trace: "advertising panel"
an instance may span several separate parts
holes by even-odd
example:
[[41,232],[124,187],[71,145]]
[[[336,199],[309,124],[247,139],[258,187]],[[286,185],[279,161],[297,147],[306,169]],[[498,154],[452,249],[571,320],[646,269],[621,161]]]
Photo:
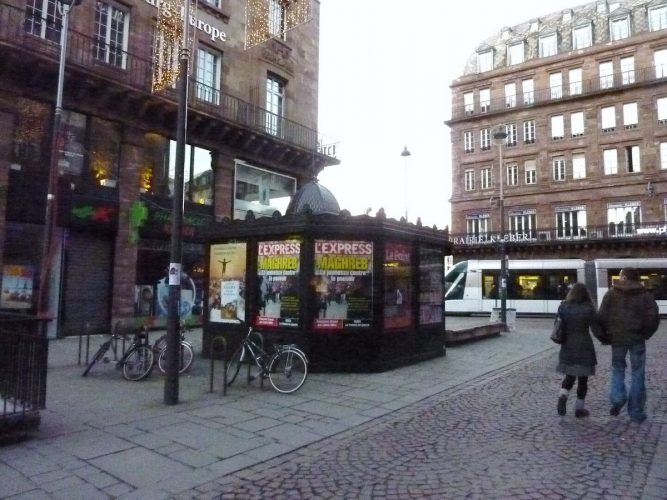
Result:
[[245,321],[246,259],[247,244],[243,242],[228,243],[211,245],[210,251],[209,280],[209,320],[213,322],[234,323],[241,323]]
[[315,306],[317,310],[314,321],[313,328],[317,330],[339,330],[345,328],[369,328],[372,320],[372,293],[373,243],[365,241],[323,240],[315,240],[314,265],[314,277],[311,286],[315,295]]
[[298,282],[300,267],[300,241],[296,240],[282,240],[258,242],[257,270],[260,293],[260,309],[255,322],[256,326],[289,326],[298,327],[300,300],[298,289]]
[[2,293],[0,297],[0,307],[10,309],[29,309],[32,303],[34,272],[32,266],[12,265],[3,265],[2,289]]
[[443,322],[444,286],[443,282],[444,272],[444,254],[443,250],[436,248],[421,247],[419,254],[420,258],[419,271],[419,281],[420,285],[419,298],[419,321],[421,325],[437,324]]
[[384,328],[402,328],[409,327],[412,322],[412,292],[411,277],[412,272],[411,263],[411,249],[409,245],[395,242],[387,242],[385,248],[385,255],[384,268],[385,272],[384,309]]

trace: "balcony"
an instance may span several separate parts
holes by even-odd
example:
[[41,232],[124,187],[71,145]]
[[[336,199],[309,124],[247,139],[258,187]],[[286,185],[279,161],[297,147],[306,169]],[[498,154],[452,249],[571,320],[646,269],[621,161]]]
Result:
[[[651,66],[634,70],[634,79],[628,79],[628,72],[620,72],[587,80],[570,85],[563,85],[557,89],[549,87],[524,93],[524,99],[516,100],[516,106],[511,108],[513,111],[540,106],[547,104],[554,104],[602,93],[611,93],[656,82],[667,82],[667,67],[659,67]],[[460,120],[492,115],[507,112],[505,96],[485,102],[478,108],[472,109],[468,106],[457,106],[452,112],[451,122]]]
[[[205,137],[272,160],[315,169],[340,163],[336,158],[336,142],[315,130],[268,111],[237,97],[203,85],[191,79],[188,106],[189,111],[188,124],[189,134]],[[175,88],[152,94],[153,61],[129,52],[113,50],[107,46],[102,46],[91,37],[70,29],[67,48],[66,65],[65,100],[93,103],[96,107],[111,109],[171,130],[177,114],[177,93]],[[35,94],[54,95],[60,48],[60,44],[25,32],[25,10],[0,3],[0,74],[3,79],[12,80],[19,87],[32,89]]]

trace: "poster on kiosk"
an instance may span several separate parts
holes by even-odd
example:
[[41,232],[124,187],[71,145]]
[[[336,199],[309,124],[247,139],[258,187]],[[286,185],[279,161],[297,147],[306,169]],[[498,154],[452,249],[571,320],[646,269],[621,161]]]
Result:
[[298,289],[298,280],[300,268],[300,240],[283,240],[281,241],[266,241],[258,243],[257,272],[260,285],[260,309],[256,321],[256,326],[272,326],[298,327],[300,300]]

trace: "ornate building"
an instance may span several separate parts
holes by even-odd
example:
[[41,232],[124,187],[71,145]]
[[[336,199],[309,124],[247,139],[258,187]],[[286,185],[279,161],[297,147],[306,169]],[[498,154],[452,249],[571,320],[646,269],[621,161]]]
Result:
[[[165,314],[166,273],[169,257],[178,95],[164,58],[179,58],[170,43],[182,21],[165,28],[160,11],[170,0],[108,0],[75,2],[66,16],[62,5],[52,0],[1,0],[0,7],[0,226],[0,260],[3,270],[0,309],[34,312],[39,287],[49,174],[56,173],[55,222],[48,294],[49,312],[57,318],[50,331],[51,336],[82,332],[85,324],[92,330],[106,330],[118,318]],[[319,1],[245,0],[202,0],[189,14],[191,48],[187,118],[183,262],[185,314],[201,314],[207,228],[226,218],[244,218],[250,209],[256,216],[284,213],[290,198],[300,185],[314,179],[324,166],[337,164],[334,143],[317,132],[319,32]],[[57,129],[53,123],[59,68],[64,68],[62,111]],[[65,63],[59,64],[62,30],[68,35]],[[305,9],[295,22],[294,6]],[[63,29],[63,17],[69,20],[69,29]]]
[[451,129],[452,153],[452,224],[450,232],[456,261],[474,256],[497,255],[497,244],[502,232],[511,258],[665,256],[667,234],[667,0],[628,0],[624,1],[596,1],[505,28],[479,45],[467,64],[463,75],[452,83],[452,118],[446,122]]

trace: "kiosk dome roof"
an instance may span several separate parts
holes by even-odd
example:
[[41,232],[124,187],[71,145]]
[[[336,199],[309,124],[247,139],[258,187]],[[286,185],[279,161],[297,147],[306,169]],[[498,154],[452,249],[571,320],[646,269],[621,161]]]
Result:
[[292,197],[286,211],[287,215],[295,214],[309,210],[314,214],[327,214],[340,215],[340,207],[335,197],[330,190],[320,184],[316,181],[310,181],[302,186]]

